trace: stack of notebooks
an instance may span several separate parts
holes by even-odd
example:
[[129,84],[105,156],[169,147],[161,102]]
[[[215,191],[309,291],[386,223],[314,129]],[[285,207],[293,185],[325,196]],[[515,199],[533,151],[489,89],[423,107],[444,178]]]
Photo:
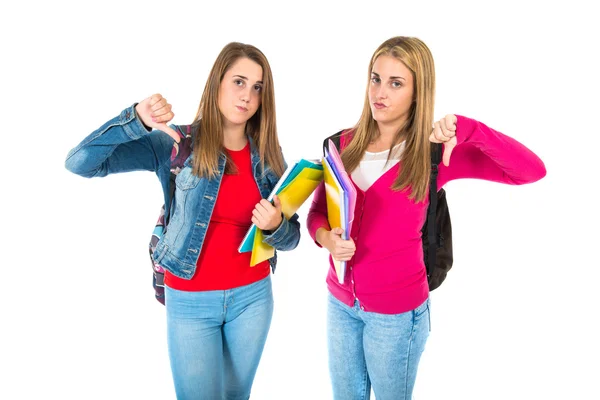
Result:
[[[272,201],[275,194],[279,197],[282,207],[282,212],[287,219],[291,218],[312,193],[321,181],[325,181],[326,198],[328,214],[328,219],[331,229],[338,227],[343,228],[342,239],[349,240],[356,202],[356,190],[344,168],[339,152],[330,139],[322,161],[301,159],[288,167],[268,197],[267,201]],[[252,252],[250,265],[253,266],[274,256],[274,248],[264,242],[264,234],[253,223],[238,248],[239,253]],[[346,262],[333,260],[339,283],[344,283],[346,268]]]
[[[274,196],[278,195],[282,208],[282,212],[287,219],[290,219],[316,188],[323,179],[323,167],[319,160],[310,160],[302,159],[289,165],[284,173],[266,200],[272,201]],[[262,231],[252,224],[238,249],[239,253],[248,252],[252,252],[250,265],[253,266],[274,256],[274,248],[263,242],[264,238]]]
[[[349,240],[351,231],[357,194],[354,186],[345,170],[338,151],[333,142],[329,140],[322,163],[323,167],[325,184],[328,215],[328,219],[331,229],[338,227],[343,228],[342,239]],[[336,261],[334,258],[333,261],[339,283],[344,283],[346,268],[346,261]]]

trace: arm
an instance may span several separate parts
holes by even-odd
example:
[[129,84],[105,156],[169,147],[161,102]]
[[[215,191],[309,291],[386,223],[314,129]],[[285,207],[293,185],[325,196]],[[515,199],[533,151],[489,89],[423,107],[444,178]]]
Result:
[[314,193],[312,203],[307,216],[307,227],[311,237],[320,248],[321,244],[317,239],[317,232],[319,228],[323,228],[328,231],[331,230],[327,217],[327,207],[325,189],[325,185],[322,181],[318,186]]
[[298,220],[299,218],[296,212],[289,220],[281,213],[281,222],[277,228],[273,231],[263,230],[264,238],[264,242],[278,250],[283,251],[292,250],[296,248],[300,240],[300,224]]
[[[174,140],[179,137],[176,132],[164,124],[173,118],[171,107],[158,93],[122,111],[119,116],[110,120],[87,137],[77,146],[68,153],[65,163],[65,167],[72,172],[85,177],[101,177],[113,173],[141,170],[157,171],[161,165],[169,161]],[[160,129],[150,132],[148,126]]]
[[325,247],[330,253],[333,258],[338,261],[347,261],[351,259],[356,249],[353,239],[345,240],[341,238],[344,229],[338,228],[331,229],[327,216],[327,209],[325,185],[324,181],[319,184],[315,192],[312,203],[307,218],[307,224],[310,235],[318,247]]
[[[300,226],[298,214],[294,213],[288,220],[283,213],[281,204],[279,198],[275,195],[272,204],[264,198],[258,203],[253,211],[252,221],[262,232],[264,237],[263,242],[280,251],[288,251],[296,248],[300,240]],[[280,179],[272,173],[266,176],[269,183],[269,189],[271,192]],[[284,168],[287,168],[287,164],[284,159]]]
[[[538,156],[522,144],[514,139],[486,126],[485,124],[463,116],[456,116],[456,141],[455,148],[448,142],[444,143],[444,153],[450,150],[452,156],[448,165],[440,164],[438,187],[442,187],[447,182],[455,179],[468,178],[481,179],[508,184],[517,185],[532,183],[546,176],[546,170],[543,162]],[[451,156],[445,154],[443,159],[448,160]]]

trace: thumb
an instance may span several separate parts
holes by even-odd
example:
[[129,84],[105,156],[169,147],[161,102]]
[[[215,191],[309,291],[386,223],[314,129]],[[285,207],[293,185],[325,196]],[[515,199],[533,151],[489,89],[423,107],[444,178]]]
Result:
[[273,204],[278,211],[279,212],[281,212],[281,203],[279,197],[276,195],[274,195],[273,200]]
[[341,227],[337,227],[332,230],[333,233],[339,236],[341,236],[344,231]]
[[180,142],[181,138],[181,136],[174,130],[165,124],[165,123],[161,123],[156,125],[157,129],[158,129],[164,132],[170,136],[178,143]]
[[454,136],[452,139],[444,143],[443,164],[447,167],[449,166],[451,155],[453,150],[456,145],[456,139]]

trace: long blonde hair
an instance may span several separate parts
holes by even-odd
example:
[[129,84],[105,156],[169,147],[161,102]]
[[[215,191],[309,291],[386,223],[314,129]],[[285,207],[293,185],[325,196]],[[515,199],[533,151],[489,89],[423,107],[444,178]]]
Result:
[[392,186],[392,190],[410,190],[409,198],[418,202],[423,201],[426,196],[430,174],[430,146],[429,137],[432,130],[435,88],[435,74],[433,58],[429,49],[421,40],[413,37],[393,37],[382,43],[374,53],[369,64],[368,77],[368,82],[362,114],[353,131],[352,139],[341,155],[346,171],[352,171],[358,167],[370,142],[376,139],[379,134],[376,122],[373,117],[369,100],[369,88],[373,66],[378,57],[384,55],[393,57],[402,62],[412,73],[414,85],[414,99],[406,123],[396,132],[392,145],[399,143],[401,138],[405,138],[406,142],[401,158],[401,169]]
[[[215,177],[218,170],[219,153],[227,154],[224,148],[223,117],[218,106],[218,99],[220,84],[225,74],[239,58],[247,58],[255,62],[262,67],[263,72],[261,98],[261,104],[256,112],[246,123],[246,134],[252,138],[258,150],[263,170],[265,162],[280,177],[284,171],[284,163],[277,135],[273,79],[271,69],[266,56],[258,49],[251,45],[235,42],[226,45],[217,57],[206,82],[200,104],[193,124],[199,126],[198,134],[194,137],[193,151],[194,155],[193,164],[193,171],[198,176],[210,178]],[[231,173],[233,167],[232,163],[227,162],[226,171]]]

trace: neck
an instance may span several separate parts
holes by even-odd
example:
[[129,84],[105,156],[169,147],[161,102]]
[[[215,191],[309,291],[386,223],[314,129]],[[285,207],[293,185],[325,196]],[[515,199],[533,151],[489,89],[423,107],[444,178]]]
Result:
[[245,134],[245,125],[237,125],[233,126],[223,126],[224,143],[224,147],[234,151],[243,149],[247,145],[248,140]]
[[388,124],[377,122],[377,126],[379,134],[379,136],[375,139],[374,143],[379,144],[379,147],[390,148],[399,129],[404,125],[405,121],[402,121],[399,123]]

